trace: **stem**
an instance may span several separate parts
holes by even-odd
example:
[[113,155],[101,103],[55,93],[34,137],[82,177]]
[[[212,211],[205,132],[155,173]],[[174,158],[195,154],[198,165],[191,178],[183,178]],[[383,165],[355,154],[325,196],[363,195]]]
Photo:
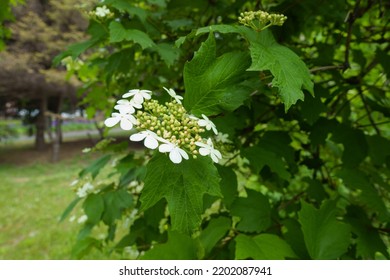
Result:
[[358,93],[361,98],[362,101],[364,105],[364,107],[368,115],[368,118],[371,124],[375,130],[378,135],[381,135],[381,133],[379,129],[374,121],[372,117],[370,108],[369,107],[366,102],[366,100],[362,92],[361,88],[359,88],[359,93]]

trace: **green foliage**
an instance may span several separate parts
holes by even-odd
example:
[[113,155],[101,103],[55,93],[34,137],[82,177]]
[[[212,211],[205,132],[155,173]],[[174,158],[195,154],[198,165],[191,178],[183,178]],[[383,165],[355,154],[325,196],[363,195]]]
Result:
[[216,169],[209,159],[199,159],[186,161],[179,165],[175,165],[164,155],[156,155],[146,166],[147,170],[145,180],[145,185],[141,197],[141,210],[146,210],[163,198],[167,199],[172,222],[172,229],[187,233],[189,233],[198,228],[201,222],[201,215],[203,211],[203,198],[204,194],[216,196],[220,196],[219,183],[219,177]]
[[[214,136],[212,131],[205,131],[224,158],[217,164],[191,150],[190,159],[173,164],[168,156],[144,150],[136,151],[113,145],[97,145],[108,154],[79,174],[96,187],[81,199],[87,218],[74,249],[78,257],[93,246],[101,251],[134,252],[131,258],[150,259],[372,259],[389,257],[389,182],[390,150],[388,56],[390,34],[385,24],[390,18],[379,2],[341,1],[319,7],[309,0],[290,5],[285,1],[258,1],[256,5],[249,1],[133,1],[107,0],[100,3],[110,9],[110,15],[99,17],[92,8],[88,41],[71,46],[57,58],[57,63],[69,56],[83,66],[68,68],[84,83],[85,97],[83,102],[93,114],[101,109],[108,118],[115,101],[128,90],[136,88],[154,91],[153,99],[163,104],[170,98],[161,88],[173,88],[183,99],[183,105],[190,115],[209,117],[221,134]],[[270,13],[283,11],[288,18],[283,26],[271,26],[254,30],[239,24],[238,18],[241,12],[255,10],[255,6]],[[93,230],[101,224],[107,226],[107,238],[98,241]],[[118,229],[124,223],[125,233]]]

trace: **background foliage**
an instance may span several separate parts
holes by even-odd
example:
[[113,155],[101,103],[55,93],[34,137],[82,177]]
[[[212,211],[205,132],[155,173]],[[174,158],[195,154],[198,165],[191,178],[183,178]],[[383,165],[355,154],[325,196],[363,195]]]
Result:
[[[76,199],[64,213],[64,217],[80,202],[88,218],[80,231],[73,255],[80,258],[92,247],[107,252],[132,252],[134,258],[151,259],[383,259],[389,258],[389,169],[390,165],[389,88],[389,2],[376,0],[294,1],[231,1],[149,0],[145,1],[105,0],[97,5],[109,8],[111,14],[101,17],[92,10],[88,30],[89,38],[71,46],[54,60],[58,64],[65,63],[71,74],[75,74],[82,81],[89,117],[102,110],[108,117],[117,98],[132,88],[150,89],[159,94],[163,86],[173,88],[184,97],[184,108],[196,115],[204,114],[212,119],[219,131],[227,135],[229,141],[218,145],[225,159],[219,164],[213,164],[209,158],[191,159],[175,166],[166,156],[142,150],[129,150],[126,144],[100,143],[97,148],[108,153],[81,172],[77,190],[83,189],[87,181],[94,187]],[[260,10],[285,14],[288,18],[282,27],[275,26],[259,32],[238,24],[239,12]],[[98,238],[93,230],[103,227],[108,231],[104,239]],[[109,169],[110,176],[100,176],[100,171]]]

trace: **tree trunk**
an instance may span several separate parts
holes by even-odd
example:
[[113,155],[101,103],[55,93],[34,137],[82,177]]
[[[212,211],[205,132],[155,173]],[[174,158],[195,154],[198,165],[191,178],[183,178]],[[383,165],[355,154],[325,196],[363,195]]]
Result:
[[46,122],[45,112],[47,107],[47,98],[44,94],[41,99],[40,102],[39,115],[38,115],[36,123],[36,133],[35,146],[37,150],[43,150],[45,146],[45,137],[44,137]]
[[59,160],[60,156],[60,146],[62,143],[62,120],[60,116],[63,99],[62,94],[60,94],[58,102],[57,107],[56,113],[58,117],[55,118],[55,131],[52,143],[52,162],[56,162]]

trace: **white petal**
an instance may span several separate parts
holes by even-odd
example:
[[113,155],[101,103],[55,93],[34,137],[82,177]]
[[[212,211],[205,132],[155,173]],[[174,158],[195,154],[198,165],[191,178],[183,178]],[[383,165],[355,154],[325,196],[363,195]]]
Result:
[[148,99],[148,100],[151,99],[151,95],[148,93],[143,92],[142,94],[143,98]]
[[149,136],[145,138],[144,145],[148,148],[152,149],[156,149],[158,146],[158,141],[154,138],[151,136]]
[[195,142],[195,146],[196,145],[203,148],[209,148],[209,146],[208,145],[203,143],[204,142]]
[[129,91],[123,95],[122,96],[123,98],[127,98],[134,95],[138,92],[139,92],[139,89],[134,89]]
[[174,147],[171,143],[166,143],[168,144],[163,144],[159,146],[159,151],[163,153],[170,152],[171,152]]
[[205,148],[201,148],[200,147],[199,152],[202,156],[205,156],[210,154],[210,149]]
[[216,163],[218,163],[219,160],[212,152],[211,156],[212,160]]
[[217,134],[218,136],[218,132],[215,126],[216,125],[212,126],[212,129],[216,136]]
[[205,120],[202,120],[202,119],[198,121],[198,125],[203,127],[207,125],[209,123]]
[[111,117],[107,119],[106,119],[104,123],[107,127],[112,127],[117,124],[120,120],[120,118],[116,117]]
[[114,109],[119,110],[120,113],[123,114],[133,114],[135,111],[134,107],[133,107],[130,105],[125,104],[122,104],[114,106]]
[[147,136],[146,134],[141,132],[142,133],[137,133],[130,136],[130,140],[133,141],[140,141],[144,140]]
[[222,155],[221,154],[218,150],[214,149],[212,153],[213,154],[220,159],[222,159]]
[[131,130],[133,128],[133,124],[130,120],[123,118],[120,122],[120,127],[124,130]]
[[178,148],[178,150],[180,154],[183,158],[188,160],[189,158],[187,153],[182,149]]
[[182,157],[179,151],[180,150],[174,149],[169,153],[169,157],[172,162],[176,164],[180,163],[182,161]]

